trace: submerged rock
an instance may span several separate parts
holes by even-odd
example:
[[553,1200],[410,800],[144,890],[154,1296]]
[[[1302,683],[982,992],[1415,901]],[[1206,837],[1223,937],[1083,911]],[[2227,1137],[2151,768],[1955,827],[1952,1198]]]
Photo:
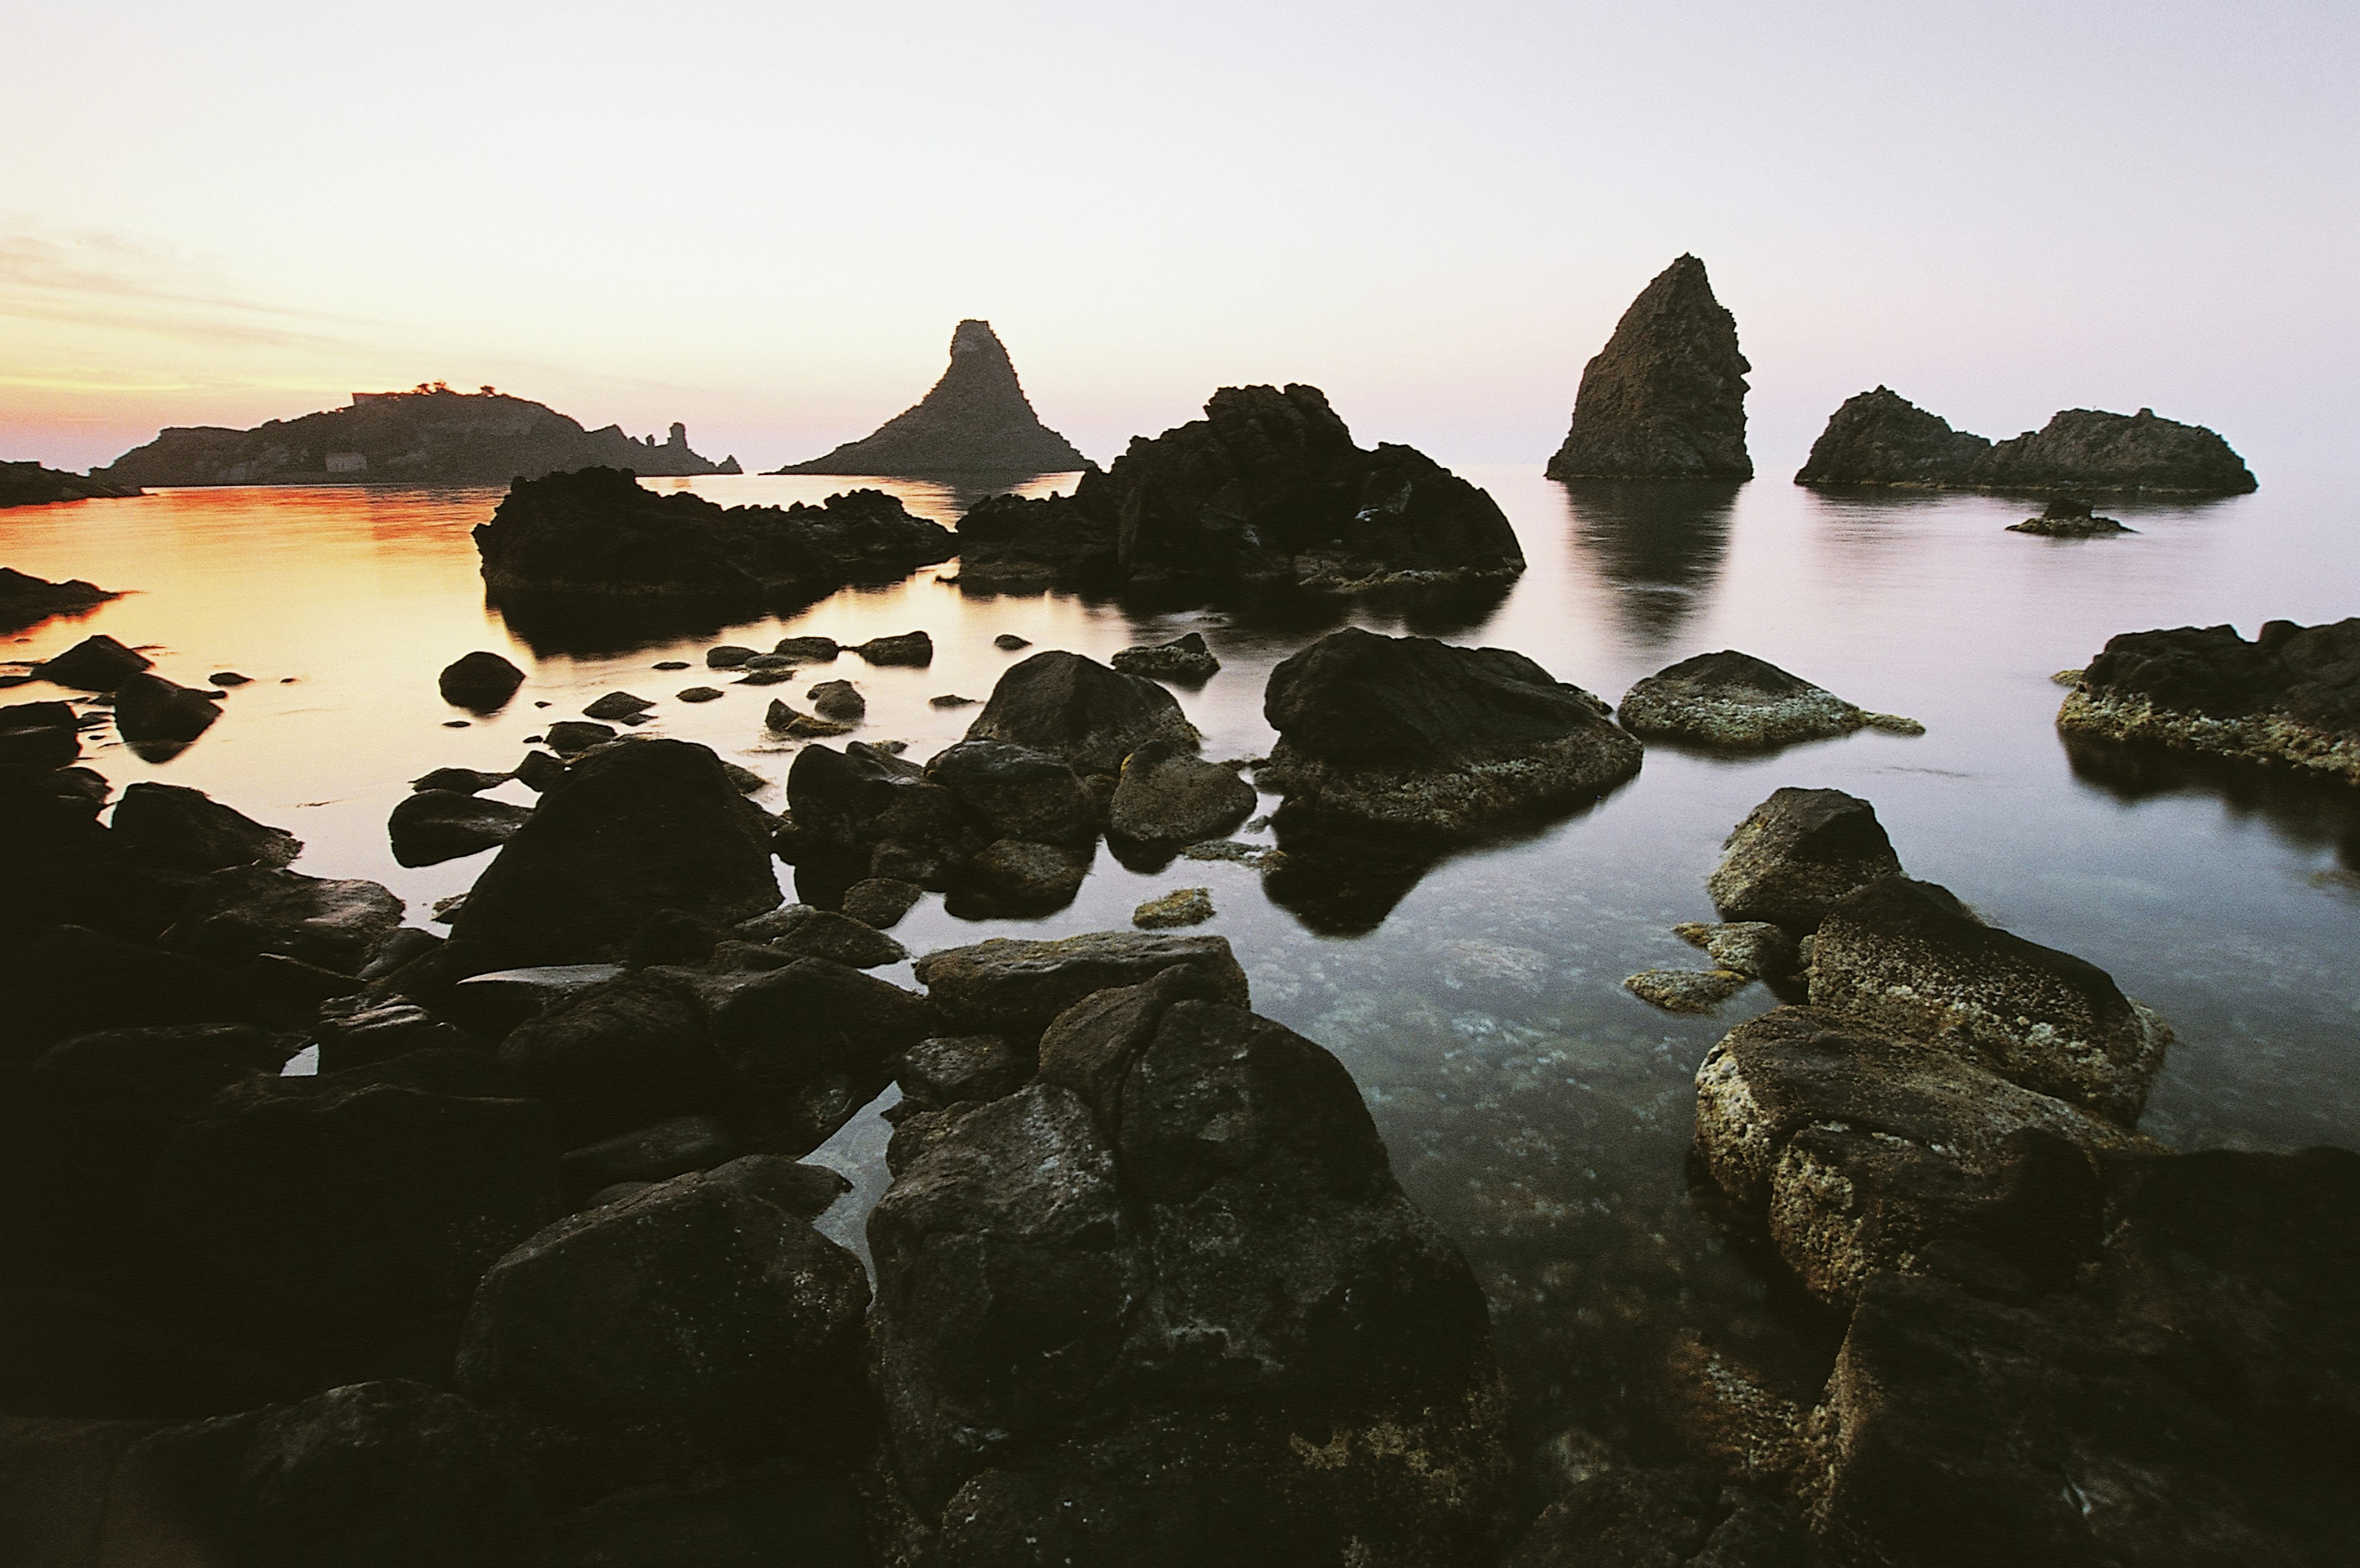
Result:
[[1901,864],[1869,802],[1839,790],[1781,788],[1748,814],[1726,840],[1722,859],[1707,881],[1708,892],[1725,920],[1769,922],[1798,932],[1814,930],[1838,898],[1879,878],[1900,874]]
[[2136,1124],[2164,1062],[2172,1033],[2158,1014],[2125,997],[2105,973],[2085,961],[1985,924],[1940,887],[1895,876],[1869,884],[1833,903],[1817,930],[1810,971],[1811,1007],[1958,1051],[2012,1082],[2073,1104],[2125,1127]]
[[1751,978],[1770,978],[1792,975],[1800,965],[1796,940],[1781,927],[1762,920],[1715,924],[1687,922],[1672,927],[1675,935],[1706,951],[1715,966]]
[[923,475],[960,473],[1024,474],[1069,472],[1092,466],[1069,442],[1041,422],[1023,392],[1007,352],[987,321],[965,320],[954,329],[948,368],[924,398],[862,440],[846,443],[823,456],[775,471],[781,474]]
[[1149,740],[1163,739],[1193,750],[1199,737],[1169,692],[1151,680],[1117,671],[1081,655],[1054,649],[1032,655],[1002,673],[989,702],[966,732],[966,739],[1002,741],[1055,757],[1083,773],[1115,773],[1127,755]]
[[844,915],[881,931],[894,925],[923,898],[923,890],[913,884],[888,878],[869,877],[856,883],[846,890],[841,905]]
[[1258,778],[1285,793],[1288,811],[1355,827],[1406,830],[1453,836],[1484,833],[1506,820],[1599,795],[1639,771],[1641,745],[1605,718],[1605,705],[1587,691],[1555,680],[1528,658],[1502,648],[1462,648],[1423,637],[1392,637],[1349,627],[1328,635],[1273,670],[1263,710],[1281,737]]
[[1635,683],[1623,697],[1619,714],[1624,726],[1636,734],[1732,748],[1759,748],[1843,735],[1867,726],[1909,734],[1924,733],[1921,724],[1894,715],[1871,713],[1770,663],[1740,652],[1726,650],[1687,659]]
[[1736,971],[1720,968],[1700,971],[1652,968],[1628,975],[1622,984],[1643,1000],[1666,1010],[1677,1013],[1708,1013],[1751,983],[1751,977]]
[[966,871],[989,912],[1006,915],[1050,913],[1073,902],[1092,865],[1091,853],[1068,846],[1004,837],[984,846],[971,859]]
[[2068,735],[2146,743],[2277,766],[2360,784],[2360,617],[2309,627],[2284,621],[2267,622],[2250,644],[2230,626],[2126,633],[2111,637],[2059,710],[2058,728]]
[[1172,681],[1201,682],[1218,671],[1220,664],[1207,648],[1201,634],[1192,632],[1163,644],[1128,647],[1112,655],[1111,667],[1126,673]]
[[2245,464],[2219,435],[2205,428],[2158,418],[2149,408],[2130,416],[2089,409],[2069,409],[2055,414],[2044,428],[1995,444],[1970,433],[1952,430],[1946,422],[1881,387],[1847,400],[1831,418],[1795,482],[1810,485],[1870,485],[2009,491],[2129,492],[2188,495],[2233,495],[2252,492],[2257,485]]
[[1684,254],[1645,288],[1626,310],[1604,348],[1585,366],[1568,433],[1546,467],[1547,477],[1752,477],[1753,466],[1745,449],[1743,404],[1750,365],[1740,351],[1733,316],[1714,298],[1702,261]]
[[466,654],[445,668],[438,678],[438,689],[446,702],[478,712],[488,712],[503,706],[524,682],[524,672],[502,656],[484,649]]

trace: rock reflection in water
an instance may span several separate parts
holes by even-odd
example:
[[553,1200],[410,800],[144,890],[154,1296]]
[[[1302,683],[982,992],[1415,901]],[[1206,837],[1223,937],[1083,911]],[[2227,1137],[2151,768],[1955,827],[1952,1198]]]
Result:
[[1708,480],[1593,480],[1559,481],[1578,543],[1617,593],[1618,614],[1627,636],[1643,648],[1666,645],[1704,606],[1721,572],[1741,482]]
[[2059,738],[2075,779],[2130,805],[2171,796],[2212,796],[2235,818],[2259,817],[2288,843],[2311,849],[2333,847],[2344,868],[2360,871],[2360,791],[2341,783],[2295,776],[2280,769],[2160,747],[2060,732]]

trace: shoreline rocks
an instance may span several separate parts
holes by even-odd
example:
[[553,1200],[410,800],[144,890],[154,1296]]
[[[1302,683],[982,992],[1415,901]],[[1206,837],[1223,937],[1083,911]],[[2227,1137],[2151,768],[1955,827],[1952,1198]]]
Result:
[[1833,414],[1795,481],[1797,485],[2027,492],[2127,492],[2160,495],[2225,495],[2249,493],[2258,486],[2249,469],[2225,441],[2211,430],[2159,418],[2145,408],[2131,417],[2091,408],[2059,411],[2043,428],[1997,443],[1960,430],[1882,386],[1850,398]]
[[1870,713],[1768,662],[1731,649],[1686,659],[1635,683],[1622,698],[1620,722],[1634,734],[1734,749],[1758,749],[1848,735],[1867,727],[1902,734],[1923,734],[1923,724],[1896,715]]
[[[52,616],[82,614],[124,595],[119,592],[104,590],[84,580],[73,579],[55,583],[0,566],[0,632],[14,632],[30,627]],[[0,464],[0,471],[10,465]]]
[[[94,498],[121,498],[145,494],[137,484],[120,484],[49,468],[35,462],[0,462],[0,508],[40,505]],[[9,580],[22,575],[0,568],[0,607],[19,593]],[[45,588],[88,589],[91,585],[78,582],[62,584],[40,584]],[[15,629],[4,618],[0,619],[0,629]],[[41,583],[38,578],[27,578],[26,583]],[[120,596],[101,593],[102,599]],[[46,610],[41,615],[61,612]],[[0,608],[0,618],[7,612]]]
[[2126,633],[2111,637],[2060,706],[2056,725],[2067,736],[2151,744],[2309,773],[2360,785],[2360,616],[2310,628],[2287,621],[2269,621],[2249,644],[2230,626]]
[[1567,437],[1546,467],[1549,479],[1658,477],[1751,478],[1754,470],[1745,447],[1743,401],[1751,365],[1740,350],[1733,315],[1714,298],[1702,261],[1684,254],[1647,285],[1627,308],[1605,346],[1585,366]]
[[1814,931],[1838,899],[1863,886],[1901,872],[1901,863],[1870,802],[1839,790],[1781,788],[1751,811],[1725,840],[1723,857],[1708,880],[1708,892],[1723,920],[1768,922],[1797,934]]

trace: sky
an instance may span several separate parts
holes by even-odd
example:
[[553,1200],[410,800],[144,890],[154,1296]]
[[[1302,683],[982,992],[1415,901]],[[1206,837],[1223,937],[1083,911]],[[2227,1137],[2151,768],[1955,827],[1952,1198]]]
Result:
[[0,456],[87,468],[179,424],[254,425],[428,379],[500,388],[639,435],[684,419],[698,450],[771,468],[861,435],[923,394],[962,316],[992,321],[1044,419],[1097,459],[1195,415],[1215,387],[1258,381],[1318,384],[1362,441],[1406,441],[1451,463],[1542,463],[1562,437],[1581,371],[1633,294],[1682,251],[1701,256],[1754,365],[1750,443],[1761,473],[1791,473],[1838,402],[1880,383],[1984,436],[2008,437],[2070,406],[2156,411],[2221,430],[2256,469],[2359,465],[2360,11],[2350,0],[2256,4],[1482,4],[864,5],[420,3],[399,6],[25,0],[9,14],[10,92],[0,100]]

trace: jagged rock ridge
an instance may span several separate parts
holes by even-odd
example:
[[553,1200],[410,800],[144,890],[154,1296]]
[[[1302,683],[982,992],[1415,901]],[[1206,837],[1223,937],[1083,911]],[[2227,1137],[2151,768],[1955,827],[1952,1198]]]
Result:
[[355,393],[351,406],[241,430],[217,427],[174,427],[93,474],[93,478],[136,485],[399,484],[496,484],[595,466],[623,468],[653,477],[741,473],[734,455],[716,465],[691,450],[683,424],[672,423],[666,442],[633,439],[614,424],[593,431],[544,405],[486,389],[474,395],[438,387],[408,392]]
[[1745,448],[1743,400],[1750,365],[1739,350],[1734,317],[1712,294],[1704,264],[1693,255],[1683,255],[1649,284],[1625,310],[1608,343],[1585,367],[1568,436],[1546,467],[1547,477],[1751,477],[1754,470]]
[[847,443],[820,457],[775,471],[783,474],[915,475],[946,473],[1062,473],[1089,468],[1089,461],[1059,434],[1042,423],[1023,391],[1008,353],[987,321],[962,320],[952,335],[949,367],[923,400],[859,441]]
[[2258,484],[2240,456],[2213,430],[2158,417],[2148,408],[2128,416],[2084,408],[2060,411],[2042,428],[1997,443],[1961,430],[1882,386],[1847,399],[1830,419],[1795,482],[1808,485],[1853,485],[2037,492],[2079,490],[2195,495],[2232,495],[2252,492]]

